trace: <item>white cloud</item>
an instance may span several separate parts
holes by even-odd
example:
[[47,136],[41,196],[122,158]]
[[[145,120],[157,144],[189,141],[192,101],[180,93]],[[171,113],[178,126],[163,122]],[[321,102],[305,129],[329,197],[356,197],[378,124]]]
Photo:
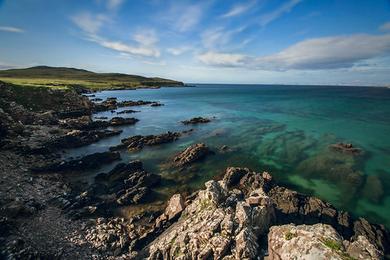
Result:
[[199,23],[200,20],[202,16],[202,9],[200,5],[190,5],[192,6],[188,6],[178,12],[181,14],[177,17],[175,26],[177,30],[181,32],[185,32],[190,30]]
[[374,58],[386,56],[390,55],[390,34],[380,35],[357,34],[355,35],[317,38],[301,41],[275,54],[266,56],[256,57],[249,57],[242,54],[212,53],[203,54],[198,57],[200,61],[208,65],[217,66],[231,66],[244,67],[263,70],[309,70],[350,68],[360,62]]
[[142,45],[148,46],[152,46],[158,42],[159,40],[154,30],[148,29],[143,29],[136,33],[133,37],[134,41],[135,41]]
[[167,52],[175,56],[178,56],[186,52],[192,50],[190,49],[194,49],[192,47],[188,46],[181,46],[179,47],[169,48],[168,47]]
[[298,4],[303,0],[288,0],[290,1],[286,2],[282,5],[273,11],[263,15],[260,18],[260,24],[261,26],[265,26],[267,25],[278,18],[284,14],[289,12]]
[[201,37],[203,45],[207,48],[214,48],[218,46],[223,46],[227,45],[230,41],[234,34],[242,32],[245,28],[246,27],[241,27],[236,29],[230,30],[226,30],[222,27],[218,27],[218,28],[209,29],[202,33]]
[[244,13],[250,9],[255,3],[256,5],[256,1],[252,1],[244,4],[239,4],[234,6],[227,12],[220,17],[224,18],[228,18],[240,15]]
[[198,59],[203,63],[207,65],[226,67],[237,67],[246,66],[248,57],[244,55],[240,54],[234,54],[224,53],[212,52],[210,51],[205,53],[198,55]]
[[71,17],[71,20],[80,28],[84,31],[91,34],[96,34],[104,24],[110,21],[110,19],[106,16],[102,14],[92,15],[91,13],[85,12],[84,12]]
[[135,56],[152,57],[160,57],[160,52],[156,46],[154,45],[159,41],[154,31],[152,30],[145,29],[134,34],[133,39],[137,44],[130,44],[119,41],[112,40],[99,36],[99,31],[105,22],[109,22],[111,20],[106,16],[101,14],[95,15],[88,13],[82,13],[72,17],[72,21],[81,29],[82,29],[86,36],[86,40],[88,40],[96,43],[103,47],[117,51],[121,53],[124,53]]
[[117,41],[108,40],[97,36],[91,36],[88,40],[95,42],[104,47],[110,49],[117,51],[121,53],[124,53],[137,56],[150,57],[155,57],[155,58],[160,56],[160,51],[156,48],[153,46],[140,45],[136,46]]
[[118,8],[124,1],[125,0],[107,0],[107,8],[111,10],[114,10]]
[[390,31],[390,22],[387,22],[385,23],[378,28],[382,31]]
[[0,31],[8,32],[17,33],[23,33],[24,31],[23,29],[15,27],[7,26],[0,26]]

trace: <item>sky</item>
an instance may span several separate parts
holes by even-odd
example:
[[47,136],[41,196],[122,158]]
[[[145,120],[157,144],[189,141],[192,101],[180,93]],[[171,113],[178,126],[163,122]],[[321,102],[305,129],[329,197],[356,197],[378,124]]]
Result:
[[390,0],[244,0],[240,1],[224,0],[141,0],[0,0],[0,69],[45,65],[82,68],[98,72],[116,72],[169,78],[191,83],[305,84],[370,85],[390,85]]

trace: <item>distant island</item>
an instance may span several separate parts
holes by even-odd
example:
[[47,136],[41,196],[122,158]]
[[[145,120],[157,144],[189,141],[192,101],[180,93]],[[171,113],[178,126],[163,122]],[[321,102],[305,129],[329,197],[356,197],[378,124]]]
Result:
[[133,75],[117,73],[98,73],[82,69],[61,67],[37,66],[23,69],[16,69],[0,70],[0,81],[11,83],[17,85],[42,87],[67,88],[71,87],[81,89],[96,90],[130,89],[143,88],[153,88],[165,86],[184,86],[183,82],[156,77],[145,77],[137,75]]

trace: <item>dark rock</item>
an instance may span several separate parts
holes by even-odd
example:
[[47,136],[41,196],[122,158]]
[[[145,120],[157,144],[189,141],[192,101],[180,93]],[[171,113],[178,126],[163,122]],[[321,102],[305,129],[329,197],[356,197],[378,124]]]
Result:
[[153,107],[164,106],[164,104],[158,102],[154,102],[149,106]]
[[359,235],[361,235],[367,238],[371,243],[375,245],[381,250],[388,254],[390,249],[390,237],[388,232],[385,228],[384,226],[371,224],[365,219],[364,218],[360,218],[354,222],[353,225],[353,229],[354,233],[353,240],[357,240]]
[[116,113],[118,114],[127,114],[141,112],[139,111],[129,109],[125,110],[122,111]]
[[185,120],[181,122],[186,125],[191,124],[193,124],[208,123],[212,121],[208,118],[199,117],[195,117],[189,120]]
[[124,139],[121,140],[122,144],[112,147],[110,147],[110,150],[113,151],[127,148],[130,151],[139,150],[143,148],[145,146],[153,146],[162,144],[172,142],[178,139],[181,135],[181,133],[175,132],[168,132],[163,134],[157,135],[153,135],[143,136],[139,135]]
[[109,122],[110,125],[113,126],[131,125],[132,125],[139,121],[138,119],[134,118],[127,118],[117,117],[113,117]]
[[40,167],[32,168],[32,171],[37,172],[43,172],[66,171],[70,171],[72,170],[77,171],[97,168],[104,164],[110,163],[116,160],[120,159],[120,154],[116,152],[104,152],[100,153],[96,153],[85,156],[80,159],[71,160],[69,161],[61,161],[48,164]]
[[331,145],[330,144],[330,148],[336,151],[345,153],[353,155],[360,155],[363,153],[362,149],[354,147],[352,144],[348,143],[339,143]]
[[205,158],[207,155],[212,154],[212,152],[204,143],[200,143],[198,144],[194,144],[187,148],[177,155],[175,157],[173,160],[175,165],[177,166],[181,166],[188,165]]

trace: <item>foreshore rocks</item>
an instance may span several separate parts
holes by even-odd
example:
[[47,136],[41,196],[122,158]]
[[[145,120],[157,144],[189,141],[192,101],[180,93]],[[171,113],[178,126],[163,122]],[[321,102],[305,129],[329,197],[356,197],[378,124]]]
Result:
[[30,169],[34,172],[53,172],[74,171],[78,171],[97,168],[104,164],[110,163],[116,160],[120,160],[120,154],[117,152],[103,152],[101,153],[96,153],[88,155],[81,158],[67,161],[62,161],[62,160],[55,162],[51,162],[43,166],[37,167]]
[[208,155],[213,153],[204,143],[200,143],[198,144],[194,144],[190,146],[184,150],[174,157],[173,161],[175,166],[184,166],[188,165],[205,158]]
[[127,114],[141,112],[136,110],[126,109],[128,110],[125,110],[117,112],[118,116],[120,114]]
[[164,105],[160,103],[155,101],[145,101],[141,100],[135,101],[122,101],[118,102],[116,98],[107,98],[107,99],[99,103],[94,103],[93,111],[98,112],[107,111],[111,111],[121,107],[125,107],[142,106],[146,105],[155,106],[160,106]]
[[192,118],[188,120],[181,121],[184,125],[197,124],[207,123],[211,122],[211,119],[207,118],[199,117],[195,117],[193,118]]
[[[188,204],[182,213],[180,218],[147,246],[137,257],[151,259],[260,259],[269,253],[268,259],[383,259],[384,252],[388,252],[388,232],[361,219],[354,221],[351,217],[344,223],[342,217],[345,213],[336,210],[328,204],[317,199],[299,194],[293,194],[273,184],[271,175],[265,172],[260,174],[245,168],[228,168],[222,181],[210,181],[206,183],[206,189],[198,192],[195,196],[187,200]],[[297,218],[289,218],[285,219],[285,215],[280,215],[281,207],[287,212],[295,212]],[[342,234],[338,227],[343,222],[352,233],[346,235]],[[333,216],[335,222],[338,218],[341,223],[324,224],[328,216]],[[310,224],[302,225],[305,216]],[[282,198],[274,199],[276,191]],[[307,203],[293,199],[298,196]],[[178,200],[176,194],[171,200]],[[280,225],[284,222],[295,224]],[[161,218],[167,219],[165,212]],[[277,192],[282,189],[282,193]]]
[[177,132],[168,132],[163,134],[155,135],[148,135],[146,136],[138,135],[127,138],[121,140],[121,144],[111,147],[110,148],[111,151],[115,151],[119,150],[126,149],[130,151],[134,151],[142,149],[145,146],[153,146],[172,142],[177,140],[182,134],[183,133]]
[[60,126],[69,129],[88,130],[92,130],[101,128],[105,128],[111,126],[115,126],[132,125],[139,121],[138,119],[134,118],[113,117],[108,121],[98,120],[94,121],[88,116],[82,116],[84,117],[72,118],[71,118],[60,120]]

